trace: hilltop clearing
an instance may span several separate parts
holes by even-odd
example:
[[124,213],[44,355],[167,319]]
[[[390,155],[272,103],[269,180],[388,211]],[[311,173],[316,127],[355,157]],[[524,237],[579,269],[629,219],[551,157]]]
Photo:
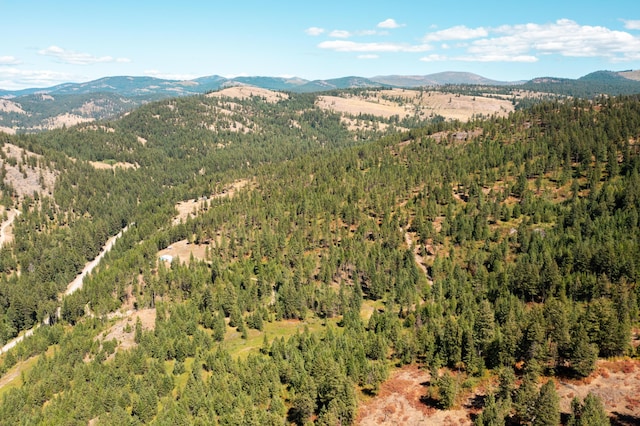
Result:
[[322,108],[342,113],[348,116],[362,116],[371,115],[388,119],[396,116],[400,120],[412,117],[423,120],[439,116],[449,119],[466,121],[475,116],[505,116],[514,109],[513,103],[507,100],[478,96],[471,96],[431,91],[400,89],[359,92],[355,94],[345,94],[337,96],[319,96],[316,104]]
[[288,99],[290,97],[285,93],[277,92],[270,90],[252,86],[233,86],[215,92],[211,92],[205,96],[210,97],[226,97],[244,99],[255,97],[261,98],[267,102],[273,103]]

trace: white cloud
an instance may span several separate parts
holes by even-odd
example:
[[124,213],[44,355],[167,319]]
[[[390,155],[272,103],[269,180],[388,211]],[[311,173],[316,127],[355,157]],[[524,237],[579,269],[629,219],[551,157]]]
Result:
[[352,34],[348,31],[344,30],[335,30],[330,33],[329,34],[330,37],[339,38],[347,38],[351,37]]
[[379,57],[379,55],[375,54],[364,54],[356,56],[358,57],[356,58],[360,59],[378,59]]
[[[334,30],[329,35],[339,40],[327,40],[318,44],[318,48],[340,52],[353,52],[371,54],[386,52],[420,53],[427,51],[432,54],[422,57],[422,61],[446,61],[509,62],[532,63],[549,56],[575,58],[599,58],[614,63],[640,59],[640,36],[624,30],[616,30],[601,26],[582,25],[572,20],[564,19],[541,24],[535,23],[470,28],[464,25],[460,25],[438,30],[434,29],[424,36],[421,43],[381,42],[357,42],[345,39],[352,36],[383,36],[383,29],[390,29],[402,26],[391,18],[379,23],[377,30],[359,31]],[[640,29],[640,20],[623,20],[626,29]]]
[[25,88],[40,87],[48,87],[66,82],[83,80],[84,78],[64,73],[47,70],[23,70],[11,67],[4,68],[0,68],[0,87],[7,90],[17,90]]
[[425,57],[420,58],[421,61],[426,62],[438,62],[450,60],[447,56],[438,54],[432,54]]
[[424,41],[434,41],[457,40],[465,40],[474,39],[487,36],[488,32],[486,29],[481,27],[477,28],[469,28],[463,25],[461,25],[430,33],[424,37]]
[[398,24],[394,19],[390,18],[389,18],[377,24],[377,28],[394,29],[399,28],[405,26],[404,24]]
[[12,56],[0,56],[0,65],[16,65],[21,64],[21,61],[20,61],[16,58]]
[[464,56],[455,57],[450,59],[457,61],[470,62],[510,62],[533,63],[539,60],[536,56],[528,55],[516,55],[492,54],[490,55]]
[[614,60],[620,60],[637,58],[640,54],[640,39],[626,32],[613,30],[599,26],[584,26],[567,19],[562,19],[553,23],[539,24],[505,25],[491,31],[499,36],[475,40],[471,44],[467,51],[476,57],[505,57],[512,56],[522,58],[541,55],[559,55],[567,57],[602,57]]
[[240,72],[242,73],[232,74],[227,74],[222,76],[226,78],[228,79],[231,79],[239,77],[248,77],[250,76],[249,73],[245,72]]
[[428,44],[417,45],[413,45],[393,43],[382,43],[378,42],[364,43],[342,40],[324,41],[318,45],[319,48],[337,51],[340,52],[424,52],[432,49]]
[[164,73],[157,70],[145,70],[143,74],[146,76],[151,77],[162,79],[171,80],[180,80],[178,81],[191,80],[197,78],[197,76],[192,74],[167,73]]
[[[606,27],[581,25],[569,19],[561,19],[555,22],[543,24],[530,23],[515,25],[505,25],[494,28],[468,28],[464,26],[456,26],[427,34],[423,39],[425,42],[458,40],[467,42],[456,44],[456,48],[465,52],[449,58],[450,60],[488,62],[537,62],[541,56],[556,55],[567,57],[597,57],[609,59],[612,63],[640,59],[640,39],[627,32],[612,30]],[[431,55],[421,59],[426,61],[443,60],[437,55]],[[626,21],[627,29],[637,22],[640,28],[640,21]],[[449,49],[449,44],[442,44],[441,49]]]
[[76,65],[89,65],[99,63],[105,63],[116,62],[123,63],[130,62],[130,59],[126,58],[114,58],[111,56],[105,56],[99,57],[86,53],[77,52],[64,49],[57,46],[53,45],[45,49],[39,50],[38,53],[45,56],[49,56],[54,58],[61,62]]
[[326,31],[322,28],[316,27],[310,27],[305,30],[305,33],[311,36],[318,36],[324,33]]
[[640,30],[640,20],[623,20],[625,28],[631,30]]

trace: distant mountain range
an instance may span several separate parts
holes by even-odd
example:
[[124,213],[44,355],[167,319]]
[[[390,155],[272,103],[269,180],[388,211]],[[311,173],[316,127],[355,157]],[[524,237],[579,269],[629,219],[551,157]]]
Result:
[[377,76],[368,78],[352,76],[323,80],[307,80],[295,77],[291,78],[260,76],[227,78],[217,75],[202,77],[191,80],[169,80],[150,77],[119,76],[107,77],[85,83],[66,83],[46,88],[31,88],[13,91],[0,89],[0,97],[7,99],[37,94],[62,95],[78,95],[92,93],[110,93],[127,98],[142,98],[150,100],[168,97],[199,94],[217,90],[236,85],[246,85],[275,90],[297,92],[313,92],[357,88],[398,87],[408,88],[425,87],[433,87],[445,85],[474,85],[511,86],[533,84],[588,82],[614,82],[633,85],[640,84],[640,71],[624,71],[620,72],[598,71],[587,75],[576,80],[551,77],[538,78],[528,81],[496,81],[472,73],[451,71],[420,76],[416,75],[397,75]]
[[461,72],[444,72],[422,76],[410,75],[391,75],[366,78],[357,76],[350,76],[332,79],[311,81],[295,77],[291,78],[260,76],[227,78],[217,75],[182,81],[145,77],[123,76],[107,77],[85,83],[66,83],[46,88],[32,88],[14,91],[0,89],[0,131],[36,131],[74,124],[78,122],[112,118],[145,103],[166,98],[201,94],[234,86],[243,85],[273,90],[306,93],[359,88],[399,88],[438,87],[446,85],[476,85],[497,87],[504,91],[519,89],[557,95],[590,98],[601,94],[614,95],[640,93],[640,71],[598,71],[576,79],[548,77],[536,78],[529,81],[495,81],[473,73]]
[[462,72],[444,72],[421,76],[405,76],[399,75],[379,76],[368,78],[353,76],[324,80],[307,80],[295,77],[291,78],[259,76],[227,78],[217,75],[182,81],[161,79],[152,77],[139,77],[127,76],[107,77],[84,83],[66,83],[46,88],[31,88],[13,91],[0,89],[0,97],[7,99],[36,94],[63,95],[95,93],[112,93],[125,97],[162,98],[168,96],[177,96],[199,94],[235,85],[247,85],[274,90],[297,92],[312,92],[353,88],[400,87],[412,88],[426,86],[437,86],[450,84],[515,85],[524,83],[523,81],[507,82],[492,80],[472,73]]

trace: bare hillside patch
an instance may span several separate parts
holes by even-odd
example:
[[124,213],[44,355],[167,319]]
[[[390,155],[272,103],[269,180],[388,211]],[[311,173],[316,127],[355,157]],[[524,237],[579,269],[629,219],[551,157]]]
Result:
[[[367,426],[406,424],[445,425],[472,425],[471,416],[479,411],[471,402],[476,396],[485,394],[487,390],[481,387],[464,396],[464,401],[461,408],[453,410],[440,410],[427,405],[423,402],[428,392],[430,373],[411,364],[391,373],[389,379],[382,384],[378,395],[362,402],[359,406],[357,424]],[[627,425],[636,424],[640,421],[640,361],[627,359],[614,361],[600,360],[597,364],[597,371],[587,378],[582,380],[554,379],[560,400],[560,411],[568,415],[571,411],[571,401],[575,396],[582,400],[591,392],[602,400],[606,413],[614,420],[613,424]],[[540,385],[545,381],[541,380]]]
[[12,209],[14,210],[6,210],[5,206],[0,206],[0,213],[3,217],[6,214],[7,219],[0,224],[0,248],[4,245],[12,242],[14,238],[13,229],[13,223],[16,217],[21,214],[20,210]]
[[22,107],[18,104],[9,100],[4,99],[0,99],[0,111],[4,112],[24,114],[28,114],[22,109]]
[[246,187],[250,183],[250,179],[240,179],[227,186],[221,191],[212,195],[208,198],[202,198],[183,201],[178,203],[175,207],[179,214],[173,218],[173,224],[176,225],[187,220],[190,217],[195,217],[203,211],[205,211],[207,207],[209,199],[224,198],[230,198],[236,195],[238,191]]
[[157,257],[160,258],[168,258],[168,256],[175,261],[179,259],[180,263],[189,264],[191,258],[198,260],[207,260],[207,249],[209,248],[209,244],[200,244],[190,243],[186,240],[182,240],[172,244],[165,249],[158,252]]
[[632,71],[628,71],[620,72],[618,74],[628,79],[633,80],[640,81],[640,70],[636,70]]
[[285,100],[289,98],[287,94],[261,88],[250,86],[232,86],[225,89],[207,94],[207,97],[226,97],[242,99],[248,99],[254,97],[258,97],[270,103],[276,103],[282,100]]
[[123,314],[123,318],[120,319],[106,331],[96,338],[102,344],[113,340],[117,341],[116,351],[121,350],[127,350],[135,346],[135,326],[138,319],[140,320],[143,330],[153,330],[155,326],[156,313],[156,309],[145,309],[138,311],[128,311]]
[[515,108],[509,100],[477,96],[470,96],[438,92],[400,89],[391,89],[378,91],[364,92],[358,95],[330,96],[319,96],[316,103],[318,107],[353,116],[367,114],[388,119],[396,115],[400,119],[411,117],[416,117],[424,120],[438,115],[448,119],[454,119],[465,121],[477,115],[488,116],[492,115],[505,116]]
[[614,361],[600,360],[597,364],[597,370],[589,377],[583,380],[559,380],[556,385],[560,400],[561,412],[570,412],[571,402],[574,397],[582,399],[589,393],[596,395],[602,400],[605,410],[612,417],[630,417],[640,421],[640,360],[620,360]]
[[117,162],[111,163],[95,161],[90,161],[90,163],[95,169],[102,170],[115,170],[119,168],[124,169],[137,169],[139,165],[125,162]]
[[451,410],[438,410],[425,404],[423,399],[427,392],[427,384],[430,380],[430,374],[424,370],[420,370],[416,365],[410,365],[393,372],[388,380],[382,384],[378,395],[366,401],[360,405],[356,423],[362,426],[395,425],[417,425],[421,424],[428,425],[468,425],[472,424],[469,414],[465,409]]
[[65,113],[60,115],[46,119],[44,124],[33,128],[35,129],[44,130],[48,130],[71,126],[82,123],[95,121],[93,118],[83,117],[79,115],[69,113]]
[[4,181],[5,185],[12,187],[19,198],[23,198],[27,195],[31,196],[35,193],[52,195],[57,173],[45,167],[42,167],[40,161],[42,158],[40,155],[30,152],[11,144],[5,143],[2,147],[2,158],[0,158],[0,166],[6,170]]

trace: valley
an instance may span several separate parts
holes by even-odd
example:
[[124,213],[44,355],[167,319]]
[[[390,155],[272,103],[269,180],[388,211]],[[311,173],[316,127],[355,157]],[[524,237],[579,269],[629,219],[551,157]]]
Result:
[[[502,85],[383,88],[361,79],[348,79],[357,86],[313,93],[300,89],[309,82],[291,81],[299,90],[276,91],[283,80],[259,79],[270,88],[252,86],[248,77],[240,85],[191,94],[194,85],[181,84],[184,96],[148,100],[112,115],[36,132],[23,126],[1,135],[3,213],[0,256],[0,424],[298,424],[534,424],[544,414],[565,424],[588,415],[605,416],[614,424],[635,424],[640,418],[638,353],[640,242],[640,101],[637,94],[579,98],[545,80],[536,92]],[[2,102],[2,113],[27,116],[35,113],[14,98]],[[56,115],[73,114],[76,103]]]

